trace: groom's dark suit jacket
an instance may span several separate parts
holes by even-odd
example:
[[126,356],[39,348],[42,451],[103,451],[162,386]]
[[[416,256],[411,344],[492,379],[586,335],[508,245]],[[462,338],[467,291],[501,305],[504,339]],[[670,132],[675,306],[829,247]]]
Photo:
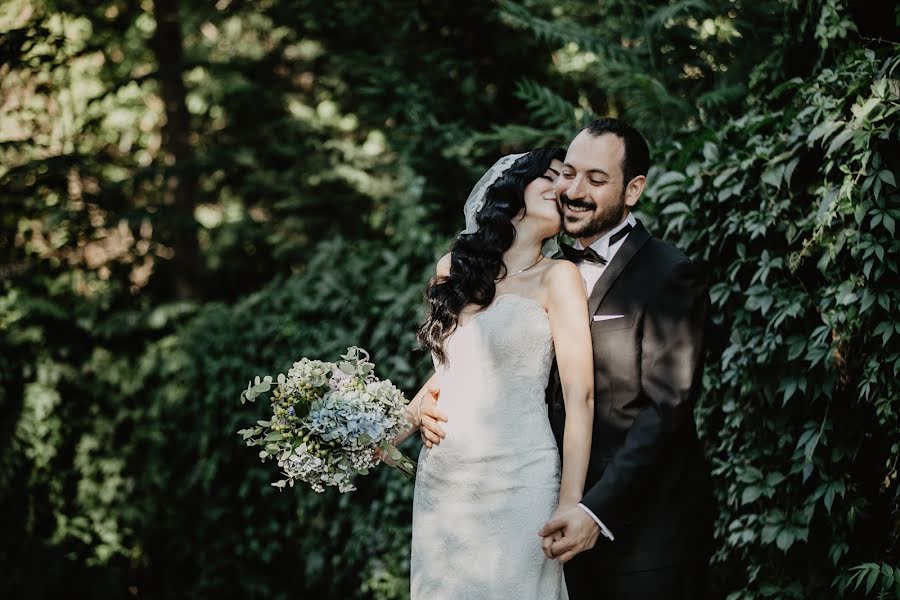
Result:
[[[614,542],[601,535],[594,549],[585,552],[565,567],[602,572],[624,573],[708,560],[712,539],[712,500],[709,471],[692,414],[702,380],[704,337],[709,301],[702,271],[675,247],[654,238],[639,221],[599,278],[589,298],[595,374],[595,396],[592,447],[583,503],[614,533]],[[547,392],[549,416],[561,450],[566,413],[555,363]],[[593,320],[593,315],[623,316],[604,320]]]

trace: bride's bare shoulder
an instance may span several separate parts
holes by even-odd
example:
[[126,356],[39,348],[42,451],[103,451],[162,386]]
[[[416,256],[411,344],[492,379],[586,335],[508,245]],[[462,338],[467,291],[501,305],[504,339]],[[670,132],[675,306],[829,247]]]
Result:
[[580,272],[576,264],[566,259],[549,259],[544,269],[543,273],[544,279],[546,283],[551,283],[569,280],[575,281],[576,280],[580,281],[581,277]]
[[447,252],[438,262],[436,268],[436,273],[438,277],[444,277],[448,276],[450,272],[451,262],[451,254]]

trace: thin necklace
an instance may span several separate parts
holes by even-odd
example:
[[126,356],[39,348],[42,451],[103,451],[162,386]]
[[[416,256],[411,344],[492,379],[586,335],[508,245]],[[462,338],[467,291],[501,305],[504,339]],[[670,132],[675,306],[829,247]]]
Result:
[[502,279],[512,277],[528,270],[532,268],[542,261],[544,257],[542,254],[537,260],[537,261],[529,266],[522,269],[511,274],[508,274],[498,279],[495,279],[495,282],[501,281]]

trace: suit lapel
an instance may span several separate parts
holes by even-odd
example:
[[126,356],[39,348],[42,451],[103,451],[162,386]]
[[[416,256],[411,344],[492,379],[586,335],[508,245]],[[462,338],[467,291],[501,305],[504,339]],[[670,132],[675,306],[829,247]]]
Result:
[[613,284],[640,248],[652,237],[652,236],[638,219],[637,224],[627,237],[596,283],[588,300],[589,315],[595,315],[601,302]]

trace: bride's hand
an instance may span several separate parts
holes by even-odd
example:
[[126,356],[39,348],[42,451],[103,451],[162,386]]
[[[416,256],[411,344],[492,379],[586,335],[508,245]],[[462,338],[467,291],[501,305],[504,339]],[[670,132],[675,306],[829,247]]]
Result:
[[576,506],[560,507],[559,514],[553,518],[537,534],[544,537],[544,541],[555,532],[562,532],[563,536],[559,541],[553,542],[548,555],[564,564],[580,553],[593,548],[596,544],[601,532],[601,526],[586,511]]
[[564,536],[558,533],[554,533],[549,537],[543,538],[542,543],[542,549],[546,557],[551,560],[555,559],[552,553],[552,545]]
[[[547,536],[542,538],[542,542],[541,544],[543,552],[548,559],[555,559],[552,550],[552,545],[564,537],[564,530],[554,530]],[[573,506],[578,504],[575,502],[567,502],[562,500],[554,513],[548,521],[549,522],[554,520]]]
[[[551,531],[549,535],[541,540],[541,548],[544,552],[544,556],[552,560],[552,559],[556,558],[553,554],[553,543],[557,542],[563,538],[563,534],[562,530]],[[550,518],[551,521],[557,518],[561,512],[565,511],[569,507],[560,505]]]
[[437,408],[437,404],[440,393],[439,387],[434,386],[428,388],[428,392],[420,399],[416,408],[416,422],[420,431],[423,441],[428,448],[440,444],[441,440],[446,437],[446,434],[439,424],[442,421],[447,423],[447,416]]

